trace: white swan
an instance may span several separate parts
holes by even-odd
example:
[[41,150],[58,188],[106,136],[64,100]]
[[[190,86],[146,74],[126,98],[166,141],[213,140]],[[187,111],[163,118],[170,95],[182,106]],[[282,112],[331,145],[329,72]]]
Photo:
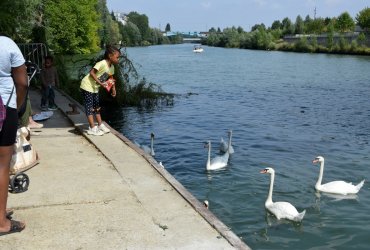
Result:
[[232,130],[229,130],[228,132],[229,140],[227,144],[223,139],[224,138],[221,138],[220,145],[220,151],[224,153],[226,153],[229,147],[228,144],[230,144],[231,146],[230,147],[229,154],[233,154],[234,152],[233,146],[231,145],[232,133]]
[[208,157],[206,165],[206,169],[209,170],[215,170],[223,168],[227,166],[228,161],[229,157],[229,153],[227,152],[224,154],[220,156],[217,156],[211,160],[210,158],[211,150],[211,143],[209,140],[205,145],[205,147],[208,147]]
[[300,214],[297,210],[291,203],[287,202],[273,202],[272,199],[273,188],[274,182],[275,172],[273,168],[267,168],[265,169],[260,171],[260,173],[266,174],[266,173],[271,175],[270,180],[270,184],[268,196],[265,203],[265,208],[273,214],[275,215],[278,220],[282,219],[286,219],[298,222],[300,222],[303,218],[305,214],[306,210],[303,210]]
[[315,188],[318,191],[320,191],[328,193],[345,195],[352,194],[357,194],[363,185],[365,180],[362,180],[359,184],[355,185],[351,183],[343,181],[333,181],[325,184],[321,184],[322,182],[323,175],[324,169],[324,157],[320,156],[317,156],[312,162],[314,163],[312,164],[320,163],[320,171],[319,175]]
[[154,147],[154,133],[151,133],[151,143],[150,147],[145,145],[141,145],[136,142],[134,142],[137,146],[141,148],[145,153],[151,155],[151,156],[155,156]]

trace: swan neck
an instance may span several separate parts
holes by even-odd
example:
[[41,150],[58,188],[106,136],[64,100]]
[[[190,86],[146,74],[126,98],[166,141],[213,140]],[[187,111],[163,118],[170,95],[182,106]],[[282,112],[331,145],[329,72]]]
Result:
[[320,169],[319,176],[317,181],[316,186],[317,187],[321,186],[323,176],[324,168],[324,161],[321,161],[320,164]]
[[232,132],[230,132],[229,135],[228,148],[228,150],[226,151],[230,152],[231,144],[232,136]]
[[209,141],[208,146],[208,154],[207,165],[206,166],[208,170],[210,167],[210,158],[211,148],[211,144]]
[[151,154],[154,155],[154,139],[155,138],[151,137]]
[[270,182],[270,184],[268,196],[266,202],[266,204],[270,204],[273,203],[272,200],[273,187],[274,183],[275,173],[273,173],[275,172],[271,173]]

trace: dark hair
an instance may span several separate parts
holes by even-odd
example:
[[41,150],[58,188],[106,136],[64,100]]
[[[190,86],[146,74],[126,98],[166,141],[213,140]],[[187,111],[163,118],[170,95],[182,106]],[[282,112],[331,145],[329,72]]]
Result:
[[44,57],[45,62],[47,60],[51,60],[49,61],[53,62],[53,57],[49,55],[48,55]]
[[107,45],[106,48],[104,55],[104,59],[109,59],[109,55],[110,55],[116,52],[120,53],[120,50],[116,47],[112,45]]

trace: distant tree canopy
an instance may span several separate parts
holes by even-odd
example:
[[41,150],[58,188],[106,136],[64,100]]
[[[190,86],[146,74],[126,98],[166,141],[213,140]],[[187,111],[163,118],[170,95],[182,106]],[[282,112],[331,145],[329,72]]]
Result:
[[107,44],[118,44],[122,42],[127,46],[136,46],[171,43],[167,37],[163,37],[161,31],[157,29],[153,29],[149,27],[149,21],[147,16],[136,12],[131,12],[126,16],[127,22],[123,23],[115,18],[114,14],[109,12],[105,0],[24,0],[20,1],[8,0],[0,0],[0,32],[9,36],[17,42],[38,42],[47,43],[48,47],[56,54],[89,54],[98,51]]
[[42,4],[42,0],[26,0],[22,1],[6,0],[0,0],[0,32],[1,32],[11,37],[16,41],[21,42],[27,42],[33,40],[33,28],[41,26],[42,18],[41,10]]
[[366,31],[369,31],[370,29],[370,8],[368,7],[359,12],[356,17],[356,20],[359,26]]
[[[215,28],[210,28],[208,37],[203,40],[203,44],[212,46],[236,48],[258,49],[271,50],[277,49],[310,52],[314,52],[353,53],[370,54],[368,47],[368,36],[362,32],[356,39],[356,34],[349,40],[345,39],[342,34],[346,32],[353,32],[355,29],[355,22],[347,11],[337,17],[329,18],[322,18],[320,17],[312,19],[308,14],[304,20],[299,14],[294,23],[287,17],[282,20],[276,20],[272,23],[271,27],[267,27],[263,24],[256,24],[252,27],[250,32],[246,32],[241,29],[233,27],[224,29],[223,32],[216,32]],[[370,8],[364,8],[356,17],[357,24],[367,32],[370,27]],[[297,42],[293,45],[283,41],[284,36],[290,36],[298,34],[300,36],[293,36]],[[326,35],[326,48],[321,40],[319,44],[319,42],[316,36],[320,34]]]
[[355,27],[355,23],[351,16],[350,16],[348,12],[345,12],[338,16],[338,17],[335,25],[338,31],[343,32],[353,31]]
[[44,0],[44,9],[46,28],[46,39],[49,46],[52,49],[57,53],[80,54],[85,54],[97,51],[99,50],[100,40],[98,33],[100,26],[98,11],[96,11],[98,0],[81,0],[77,1],[73,0]]

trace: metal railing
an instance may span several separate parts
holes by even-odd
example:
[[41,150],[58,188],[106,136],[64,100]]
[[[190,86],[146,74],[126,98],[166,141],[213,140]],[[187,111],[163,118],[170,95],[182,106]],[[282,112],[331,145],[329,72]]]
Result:
[[44,57],[48,55],[48,51],[46,45],[43,43],[20,43],[18,45],[26,61],[27,61],[31,62],[35,64],[41,69],[44,61]]

